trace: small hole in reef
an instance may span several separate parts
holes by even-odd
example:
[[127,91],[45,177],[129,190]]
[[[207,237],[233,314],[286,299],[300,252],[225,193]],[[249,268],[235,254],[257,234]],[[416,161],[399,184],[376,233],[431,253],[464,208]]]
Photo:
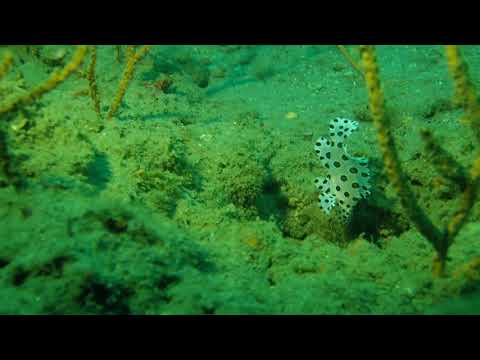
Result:
[[113,218],[107,218],[103,223],[103,224],[107,230],[113,233],[122,233],[128,230],[128,223],[127,219],[123,218],[117,218],[119,219]]

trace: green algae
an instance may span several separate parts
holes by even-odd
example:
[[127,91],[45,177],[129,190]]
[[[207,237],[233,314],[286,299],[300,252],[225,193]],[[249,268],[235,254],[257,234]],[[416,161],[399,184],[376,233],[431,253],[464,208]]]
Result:
[[[445,280],[431,278],[432,249],[411,226],[383,172],[373,127],[365,111],[366,95],[363,84],[333,46],[154,46],[137,70],[116,117],[109,122],[98,119],[88,94],[88,81],[79,73],[37,102],[0,119],[0,126],[8,152],[8,165],[22,181],[21,187],[2,182],[0,190],[0,314],[397,314],[478,313],[479,270],[474,266],[461,270],[478,256],[479,204],[452,247]],[[460,110],[449,105],[452,89],[440,46],[384,46],[377,49],[402,164],[421,206],[438,222],[448,219],[459,200],[460,190],[455,183],[444,182],[429,159],[420,138],[420,129],[428,128],[459,163],[468,167],[475,139],[459,120]],[[357,206],[350,224],[344,226],[334,212],[330,217],[317,208],[313,179],[323,170],[313,151],[313,140],[324,133],[326,124],[336,115],[361,120],[361,128],[349,141],[349,153],[369,158],[373,176],[371,197]],[[36,55],[17,49],[14,70],[0,81],[0,101],[24,91],[48,76],[62,61],[55,58],[55,47],[49,46]],[[114,47],[98,47],[97,82],[103,106],[112,100],[123,66],[115,60]],[[464,49],[473,75],[478,72],[478,46]],[[173,81],[166,93],[153,84],[166,75]]]

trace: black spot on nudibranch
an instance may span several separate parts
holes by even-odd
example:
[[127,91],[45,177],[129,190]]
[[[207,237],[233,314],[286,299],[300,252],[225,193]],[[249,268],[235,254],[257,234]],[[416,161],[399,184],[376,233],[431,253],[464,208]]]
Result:
[[336,186],[336,190],[339,191],[341,190],[340,186]]
[[323,184],[326,184],[327,182],[326,178],[323,182]]
[[338,118],[336,118],[335,117],[334,122],[338,122]]
[[340,148],[342,148],[343,144],[344,143],[340,142],[336,144],[338,145],[337,146]]
[[331,158],[331,154],[332,153],[328,152],[324,155],[328,158],[326,159],[330,159]]
[[321,150],[317,149],[315,151],[317,154],[321,152],[319,151]]
[[334,160],[333,165],[338,168],[339,167],[341,166],[340,162],[336,161],[335,162]]
[[342,160],[346,161],[347,159],[348,161],[348,156],[344,155],[342,155]]
[[320,142],[316,142],[316,146],[321,146],[321,143]]
[[339,178],[343,181],[347,181],[347,177],[344,175],[343,175]]
[[352,188],[355,188],[353,189],[359,188],[359,184],[355,182],[353,183],[352,184]]
[[334,129],[334,126],[332,125],[328,126],[332,129]]
[[347,192],[345,192],[344,195],[345,197],[349,197],[350,194]]
[[368,174],[366,173],[361,173],[361,176],[364,177],[368,177]]
[[337,133],[338,136],[342,136],[343,135],[343,131],[342,133],[341,131]]
[[314,182],[317,183],[319,182],[319,179],[315,179]]
[[358,172],[358,170],[354,167],[352,167],[352,169],[351,167],[349,171],[354,174]]

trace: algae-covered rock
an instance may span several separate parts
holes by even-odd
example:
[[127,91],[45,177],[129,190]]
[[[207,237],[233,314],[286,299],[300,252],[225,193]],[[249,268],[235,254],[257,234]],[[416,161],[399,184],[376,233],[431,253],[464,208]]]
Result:
[[[0,115],[0,314],[371,314],[478,313],[478,292],[480,288],[480,255],[478,249],[480,205],[477,201],[450,249],[444,278],[433,278],[431,270],[435,251],[412,224],[387,177],[363,83],[334,46],[281,46],[152,46],[148,55],[138,63],[116,118],[104,118],[116,94],[126,65],[121,46],[97,46],[95,73],[90,72],[90,53],[71,77],[38,98]],[[407,185],[422,209],[441,230],[460,209],[466,182],[462,176],[445,177],[423,146],[420,131],[426,128],[457,163],[458,174],[469,174],[478,141],[462,117],[463,108],[447,104],[452,94],[452,83],[442,59],[443,50],[428,46],[378,46],[378,59],[390,125]],[[13,52],[13,64],[0,80],[0,107],[47,85],[46,81],[71,60],[72,46],[2,46],[0,53]],[[370,196],[360,201],[336,197],[337,207],[325,212],[318,205],[318,195],[327,190],[315,186],[315,177],[336,176],[335,191],[344,172],[332,174],[331,165],[343,168],[346,155],[368,158]],[[337,117],[358,121],[362,130],[348,140],[348,150],[335,155],[320,143],[315,154],[316,139],[345,136],[345,130],[334,124]],[[464,49],[472,74],[479,73],[478,47]],[[90,94],[94,76],[101,110],[98,115]],[[350,205],[344,220],[338,205]]]
[[[38,195],[22,196],[10,204],[10,211],[2,216],[0,231],[1,242],[0,251],[1,313],[61,313],[120,314],[160,313],[171,300],[168,289],[182,282],[185,276],[202,276],[211,270],[207,252],[194,242],[194,237],[160,216],[148,212],[132,205],[112,204],[108,202],[91,202],[73,196],[65,203],[65,194],[50,191]],[[37,233],[33,240],[31,233]]]

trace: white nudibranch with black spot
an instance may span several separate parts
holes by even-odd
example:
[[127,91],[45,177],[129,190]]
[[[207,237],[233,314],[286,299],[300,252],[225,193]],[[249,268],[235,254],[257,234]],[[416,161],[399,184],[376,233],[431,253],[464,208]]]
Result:
[[370,193],[368,159],[349,155],[346,148],[345,141],[358,127],[358,122],[349,119],[341,118],[335,118],[329,123],[330,139],[322,136],[318,138],[315,144],[315,151],[328,173],[326,177],[319,177],[315,179],[315,184],[320,193],[318,202],[320,208],[328,215],[338,202],[342,215],[344,222],[348,220],[353,208],[361,198],[366,198]]

